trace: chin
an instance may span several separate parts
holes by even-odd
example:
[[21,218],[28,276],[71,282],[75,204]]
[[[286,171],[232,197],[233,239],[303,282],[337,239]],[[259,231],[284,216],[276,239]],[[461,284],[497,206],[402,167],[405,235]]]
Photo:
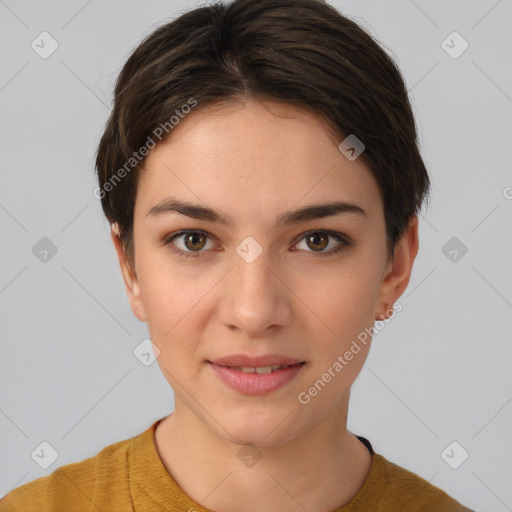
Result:
[[234,410],[224,416],[221,426],[214,422],[213,425],[210,421],[210,426],[214,428],[218,436],[228,442],[240,445],[251,445],[263,447],[269,447],[278,446],[286,443],[298,435],[298,421],[293,415],[281,408],[281,414],[275,415],[269,407],[265,412],[259,413],[252,411],[236,415],[233,414]]

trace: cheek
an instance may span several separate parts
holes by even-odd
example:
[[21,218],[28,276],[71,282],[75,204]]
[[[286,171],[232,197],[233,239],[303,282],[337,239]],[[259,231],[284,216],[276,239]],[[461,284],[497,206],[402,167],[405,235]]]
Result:
[[318,295],[318,301],[315,306],[323,323],[320,330],[311,329],[315,348],[312,352],[312,364],[307,381],[310,387],[302,390],[307,397],[313,398],[317,408],[331,407],[339,401],[357,378],[367,358],[371,343],[371,328],[373,324],[374,287],[367,274],[359,273],[334,281],[330,281],[329,286],[324,289],[324,293]]
[[338,269],[333,268],[329,275],[324,277],[322,286],[317,286],[315,292],[311,297],[311,309],[317,313],[324,323],[323,334],[335,345],[344,345],[359,334],[365,328],[373,324],[374,318],[374,306],[378,289],[378,271],[370,265],[358,264],[352,264],[344,266],[340,265]]
[[184,275],[172,262],[165,249],[150,247],[148,242],[147,246],[141,245],[137,258],[138,273],[142,299],[148,319],[148,324],[161,335],[166,333],[186,314],[187,310],[191,309],[194,298],[197,300],[196,292],[191,284]]
[[166,268],[154,258],[145,260],[141,256],[139,279],[142,300],[147,318],[148,329],[152,340],[160,350],[159,363],[170,371],[178,371],[194,364],[193,354],[200,337],[200,325],[198,317],[200,297],[205,293],[195,287],[182,273],[170,268]]
[[317,406],[335,403],[353,383],[363,367],[371,345],[371,328],[374,324],[374,308],[378,278],[378,269],[374,262],[360,260],[352,264],[341,267],[330,273],[329,279],[322,279],[324,285],[316,291],[311,309],[315,311],[322,320],[320,323],[314,316],[309,317],[319,325],[319,330],[312,329],[309,321],[310,329],[315,339],[315,347],[309,381],[314,388],[311,393],[318,392]]

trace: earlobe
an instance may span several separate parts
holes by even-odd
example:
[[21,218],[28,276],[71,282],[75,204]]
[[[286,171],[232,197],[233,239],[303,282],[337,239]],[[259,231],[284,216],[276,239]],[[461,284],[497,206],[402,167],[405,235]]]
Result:
[[418,233],[418,219],[416,215],[412,217],[406,231],[394,247],[394,257],[392,261],[388,262],[382,282],[375,314],[375,320],[386,318],[392,311],[392,306],[404,292],[409,282],[412,270],[413,264],[419,248]]
[[147,320],[144,307],[142,300],[139,282],[137,275],[135,271],[127,260],[124,252],[123,245],[121,240],[117,223],[113,223],[111,226],[111,235],[117,255],[128,299],[133,313],[142,322],[146,322]]

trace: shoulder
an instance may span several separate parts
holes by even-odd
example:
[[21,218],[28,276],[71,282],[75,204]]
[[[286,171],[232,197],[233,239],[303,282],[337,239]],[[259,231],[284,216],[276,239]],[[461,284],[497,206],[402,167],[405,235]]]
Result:
[[378,454],[374,454],[375,462],[383,485],[381,501],[395,505],[399,505],[402,512],[430,512],[434,510],[437,512],[473,512],[451,497],[445,492],[414,473],[404,468],[397,465]]
[[85,512],[103,510],[120,510],[127,511],[131,510],[131,503],[129,491],[127,455],[130,444],[134,437],[110,445],[104,448],[94,456],[79,462],[72,463],[62,466],[49,475],[32,481],[13,490],[0,500],[0,512],[65,512],[78,511]]

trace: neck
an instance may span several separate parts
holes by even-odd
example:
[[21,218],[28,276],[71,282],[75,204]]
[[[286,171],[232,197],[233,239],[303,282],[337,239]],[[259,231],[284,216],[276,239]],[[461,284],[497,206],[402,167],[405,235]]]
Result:
[[311,429],[282,444],[264,447],[242,446],[221,438],[206,424],[191,411],[177,403],[175,412],[160,422],[155,433],[155,442],[165,467],[183,491],[195,501],[210,510],[221,510],[225,512],[238,512],[243,504],[243,511],[279,510],[284,512],[333,510],[347,503],[357,494],[369,472],[371,457],[366,447],[347,429],[348,393],[335,410]]

